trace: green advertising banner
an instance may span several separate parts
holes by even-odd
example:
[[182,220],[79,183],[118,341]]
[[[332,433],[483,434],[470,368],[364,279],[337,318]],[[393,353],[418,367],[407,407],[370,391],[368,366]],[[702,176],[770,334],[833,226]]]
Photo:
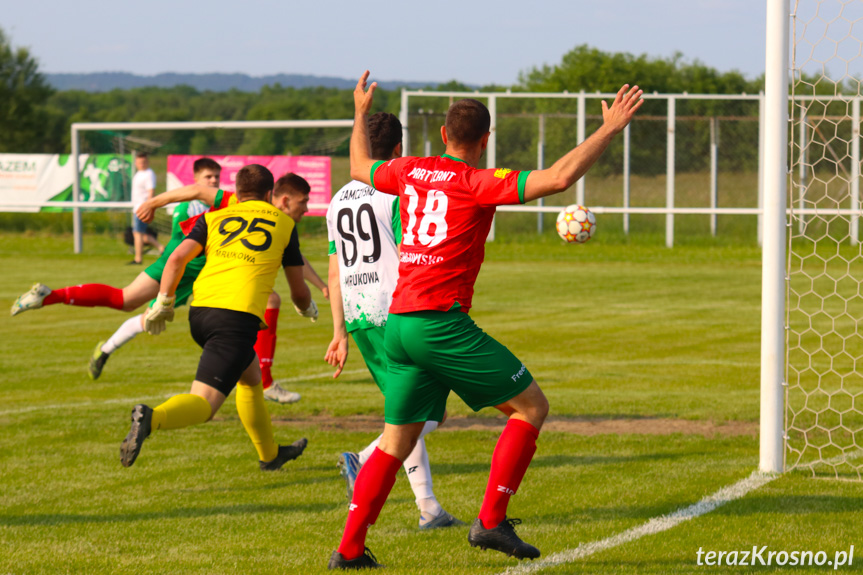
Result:
[[[60,211],[71,210],[61,204],[73,200],[73,186],[75,174],[70,155],[30,154],[0,154],[0,211],[36,212],[41,211]],[[78,170],[81,186],[80,201],[96,203],[130,201],[132,156],[128,155],[105,154],[89,155],[79,155]]]

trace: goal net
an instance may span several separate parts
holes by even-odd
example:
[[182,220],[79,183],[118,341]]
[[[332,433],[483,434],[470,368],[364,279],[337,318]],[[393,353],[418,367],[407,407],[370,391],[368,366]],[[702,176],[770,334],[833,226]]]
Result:
[[859,0],[798,0],[792,3],[791,110],[789,131],[790,209],[787,273],[786,450],[786,469],[802,469],[817,475],[854,479],[863,478],[863,458],[858,459],[863,442],[863,257],[859,239],[860,193],[860,112],[863,71],[862,29],[863,5]]

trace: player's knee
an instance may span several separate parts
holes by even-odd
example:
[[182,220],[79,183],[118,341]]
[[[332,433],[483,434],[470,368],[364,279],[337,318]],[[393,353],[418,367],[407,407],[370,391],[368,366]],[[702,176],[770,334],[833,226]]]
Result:
[[383,438],[379,443],[378,448],[391,456],[403,461],[408,457],[417,443],[417,439],[398,441],[391,440],[387,441]]
[[536,404],[535,409],[536,413],[536,417],[544,421],[548,415],[550,407],[547,398],[543,395],[540,401]]
[[386,430],[378,446],[384,452],[403,461],[410,455],[417,443],[423,424],[412,424],[409,426],[402,426],[396,431],[392,431]]
[[271,291],[268,297],[266,308],[269,309],[279,309],[281,305],[281,299],[279,295],[275,291]]
[[549,403],[546,397],[534,380],[525,397],[526,401],[526,405],[520,409],[529,421],[538,428],[542,425],[548,414],[550,408]]

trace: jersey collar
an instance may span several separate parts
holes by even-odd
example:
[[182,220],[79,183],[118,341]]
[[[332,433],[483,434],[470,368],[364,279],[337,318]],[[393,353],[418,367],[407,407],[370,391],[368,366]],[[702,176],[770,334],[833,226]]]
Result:
[[445,158],[464,163],[468,163],[467,162],[461,159],[455,157],[445,153],[440,156],[443,158]]

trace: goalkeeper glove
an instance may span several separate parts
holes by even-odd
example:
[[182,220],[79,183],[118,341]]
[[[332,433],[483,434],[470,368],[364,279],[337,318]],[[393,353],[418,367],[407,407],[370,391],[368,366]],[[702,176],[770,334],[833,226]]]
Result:
[[154,304],[148,311],[145,316],[145,330],[152,335],[157,335],[166,329],[166,321],[173,321],[174,317],[174,305],[175,297],[159,293]]
[[318,310],[317,306],[314,301],[315,300],[310,300],[310,306],[305,310],[301,310],[298,306],[294,305],[296,312],[303,317],[310,318],[313,324],[317,321],[318,317]]

